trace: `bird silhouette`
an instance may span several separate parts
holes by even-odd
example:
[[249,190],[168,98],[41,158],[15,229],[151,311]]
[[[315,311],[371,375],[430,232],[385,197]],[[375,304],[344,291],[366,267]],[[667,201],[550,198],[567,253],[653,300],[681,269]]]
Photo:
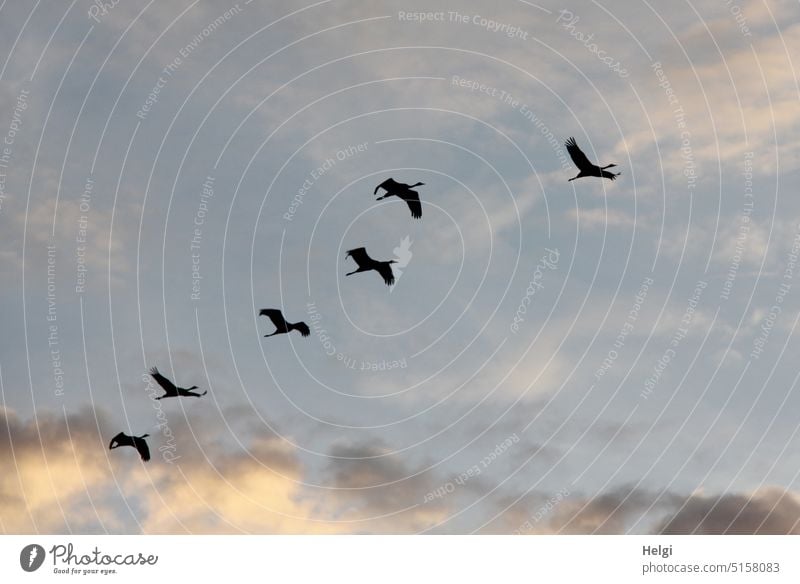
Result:
[[159,373],[156,367],[150,369],[150,374],[165,391],[166,393],[161,396],[154,398],[158,400],[165,398],[186,396],[187,397],[201,397],[207,394],[207,390],[199,394],[190,390],[198,389],[198,386],[193,386],[187,389],[175,386],[171,381]]
[[310,330],[305,322],[301,322],[291,323],[286,321],[283,316],[281,310],[277,309],[267,309],[265,308],[260,310],[259,316],[267,316],[272,322],[276,328],[275,332],[263,336],[268,337],[279,334],[283,334],[291,332],[293,330],[300,332],[303,337],[308,337],[310,334]]
[[348,276],[356,273],[374,270],[380,274],[388,286],[392,286],[395,280],[392,270],[391,264],[396,263],[396,260],[382,261],[377,261],[371,258],[367,253],[365,247],[350,249],[346,254],[346,257],[352,257],[358,266],[358,270],[345,274]]
[[130,436],[120,431],[111,441],[109,445],[109,450],[124,446],[132,446],[137,450],[142,460],[146,462],[150,460],[150,453],[148,445],[144,439],[150,436],[147,434],[140,436]]
[[382,188],[386,191],[386,194],[376,199],[376,202],[391,196],[397,196],[406,202],[411,212],[412,217],[418,219],[422,217],[422,209],[418,193],[412,189],[418,186],[422,186],[426,183],[418,182],[412,185],[396,182],[393,178],[389,178],[375,188],[373,194],[377,194],[378,190]]
[[574,177],[569,179],[568,182],[583,177],[594,177],[607,178],[614,181],[621,173],[614,173],[606,171],[605,169],[617,166],[616,164],[611,164],[601,167],[591,163],[582,150],[578,146],[574,138],[570,137],[565,143],[569,154],[573,161],[579,170],[579,174]]

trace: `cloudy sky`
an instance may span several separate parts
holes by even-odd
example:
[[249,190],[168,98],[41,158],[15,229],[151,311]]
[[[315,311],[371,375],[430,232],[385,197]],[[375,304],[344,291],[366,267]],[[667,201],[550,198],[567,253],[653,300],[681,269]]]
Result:
[[[0,5],[0,321],[0,531],[7,533],[796,533],[800,531],[800,404],[797,327],[800,316],[800,80],[800,9],[794,0],[708,0],[670,4],[613,0],[601,2],[432,2],[128,0],[120,3],[4,0]],[[413,220],[402,200],[374,201],[373,188],[388,177],[422,185],[423,219]],[[577,179],[562,143],[570,136],[599,164],[618,164],[619,180]],[[356,268],[344,252],[363,245],[377,259],[396,259],[397,284],[391,290],[373,273],[344,276]],[[160,400],[146,371],[154,365],[179,385],[209,391],[202,399]],[[273,328],[257,311],[281,307],[288,320],[308,322],[312,334],[262,338]],[[153,460],[144,464],[132,448],[108,451],[109,439],[119,432],[147,434]]]

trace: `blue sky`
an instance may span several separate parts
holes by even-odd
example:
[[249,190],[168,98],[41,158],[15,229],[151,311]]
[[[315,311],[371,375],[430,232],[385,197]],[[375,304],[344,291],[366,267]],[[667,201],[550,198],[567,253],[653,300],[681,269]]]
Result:
[[[0,209],[3,335],[0,353],[4,426],[0,439],[0,526],[6,532],[219,533],[502,533],[797,532],[797,384],[799,210],[794,190],[800,166],[797,59],[800,13],[791,1],[695,2],[666,7],[642,1],[561,5],[507,0],[492,8],[476,2],[180,2],[125,2],[102,10],[93,3],[5,2],[0,7],[0,138],[8,149]],[[362,245],[377,259],[405,258],[397,283],[390,291],[374,273],[354,275],[345,251]],[[562,144],[570,135],[599,164],[617,163],[619,180],[577,179]],[[419,186],[424,218],[416,222],[398,198],[374,203],[373,188],[388,177]],[[146,371],[154,365],[180,385],[210,391],[201,399],[151,401]],[[288,319],[313,323],[311,335],[262,338],[272,329],[257,311],[280,306]],[[108,440],[119,431],[149,435],[153,461],[143,465],[132,450],[107,451]]]

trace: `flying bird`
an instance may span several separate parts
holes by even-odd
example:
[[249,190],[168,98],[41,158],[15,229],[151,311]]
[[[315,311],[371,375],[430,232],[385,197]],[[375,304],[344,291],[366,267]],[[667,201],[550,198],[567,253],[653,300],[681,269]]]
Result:
[[365,247],[351,249],[346,253],[346,257],[352,257],[358,266],[358,270],[345,274],[348,276],[356,273],[374,270],[380,274],[388,286],[392,286],[395,281],[391,266],[397,260],[381,261],[377,261],[371,258],[367,253]]
[[276,328],[275,332],[263,336],[269,337],[274,335],[288,333],[294,330],[300,332],[303,337],[308,337],[310,334],[310,330],[305,322],[301,322],[291,323],[286,321],[283,316],[281,310],[277,309],[267,309],[265,308],[260,310],[259,316],[267,316],[272,322]]
[[411,212],[412,217],[418,219],[422,217],[422,209],[418,192],[411,190],[418,186],[422,186],[426,183],[418,182],[412,185],[396,182],[393,178],[389,178],[375,188],[373,194],[377,194],[378,190],[382,188],[386,191],[386,194],[376,199],[378,201],[391,196],[397,196],[406,202]]
[[137,450],[142,460],[146,462],[150,460],[150,453],[148,445],[144,439],[150,436],[147,434],[140,436],[130,436],[121,431],[111,441],[109,445],[109,450],[124,446],[132,446]]
[[166,393],[161,396],[154,398],[158,400],[165,398],[186,396],[184,397],[201,397],[207,394],[207,390],[199,394],[190,390],[198,389],[198,386],[193,386],[187,389],[175,386],[171,381],[159,373],[156,367],[150,369],[150,374],[165,391]]
[[590,162],[584,153],[578,146],[574,138],[571,137],[564,143],[574,163],[579,168],[579,174],[572,178],[567,182],[584,177],[594,177],[607,178],[614,181],[621,173],[614,173],[604,170],[618,165],[610,164],[600,167]]

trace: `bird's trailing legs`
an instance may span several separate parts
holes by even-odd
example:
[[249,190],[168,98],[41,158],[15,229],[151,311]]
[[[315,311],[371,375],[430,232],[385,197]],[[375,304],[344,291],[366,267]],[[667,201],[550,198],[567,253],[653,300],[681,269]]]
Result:
[[162,395],[153,399],[159,400],[170,397],[201,397],[205,396],[208,392],[207,390],[202,393],[196,393],[189,390],[180,393],[176,396]]

